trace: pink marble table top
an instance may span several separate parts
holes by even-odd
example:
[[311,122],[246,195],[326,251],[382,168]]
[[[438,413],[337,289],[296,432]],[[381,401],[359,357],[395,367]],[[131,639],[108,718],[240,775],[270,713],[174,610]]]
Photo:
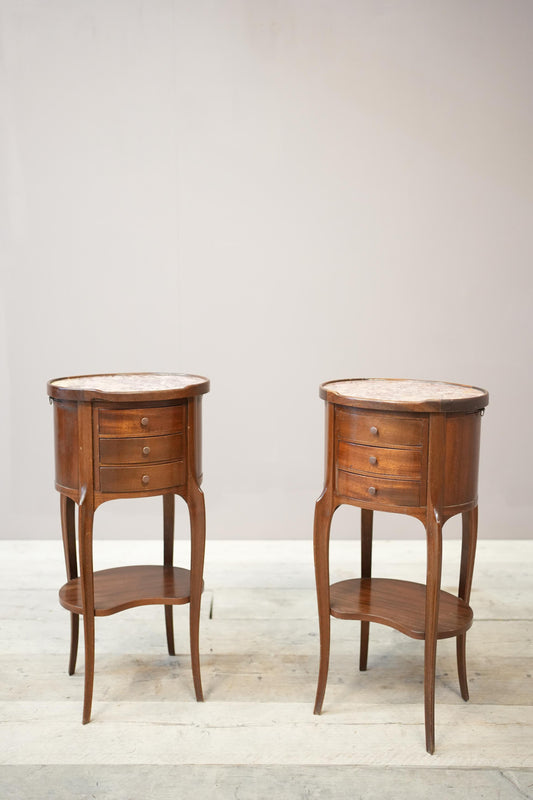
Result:
[[370,379],[349,379],[322,384],[326,390],[340,396],[355,399],[372,400],[386,402],[405,402],[420,403],[433,401],[462,399],[480,397],[485,395],[484,389],[445,382],[418,380]]
[[163,373],[133,373],[129,374],[112,374],[94,375],[64,378],[51,381],[51,385],[62,388],[118,393],[147,392],[182,389],[205,382],[205,378],[194,375]]

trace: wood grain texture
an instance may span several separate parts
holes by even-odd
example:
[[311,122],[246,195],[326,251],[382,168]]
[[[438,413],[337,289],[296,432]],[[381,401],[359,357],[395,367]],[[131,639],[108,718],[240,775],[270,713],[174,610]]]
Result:
[[315,506],[313,537],[314,564],[320,637],[320,656],[318,677],[314,708],[314,714],[318,716],[321,712],[325,694],[329,665],[331,625],[330,614],[329,559],[329,546],[331,521],[338,504],[335,500],[333,491],[334,479],[335,450],[333,445],[335,426],[335,409],[333,405],[326,403],[325,414],[325,444],[324,489]]
[[408,506],[419,507],[421,503],[421,485],[419,481],[415,481],[385,478],[381,476],[360,475],[339,469],[337,473],[337,479],[336,488],[338,495],[373,503],[376,509],[389,506]]
[[[60,494],[61,522],[67,578],[69,580],[77,579],[78,575],[76,547],[75,516],[75,505],[72,499],[63,494]],[[76,613],[71,613],[71,625],[70,648],[68,671],[69,676],[74,674],[76,665],[79,636],[79,615]]]
[[184,460],[159,464],[148,464],[140,466],[102,466],[99,471],[100,491],[107,493],[136,492],[160,490],[184,485],[186,478],[186,466]]
[[180,432],[184,429],[187,407],[183,404],[158,407],[120,408],[98,408],[98,431],[101,436],[133,437],[138,436],[156,436]]
[[421,476],[421,470],[422,448],[411,449],[378,447],[351,443],[339,440],[337,447],[337,464],[339,468],[350,472],[365,473],[371,475],[391,476],[419,480]]
[[115,465],[141,463],[149,463],[167,461],[183,457],[185,453],[185,437],[183,433],[167,435],[129,438],[100,438],[98,443],[99,453],[99,461],[101,465]]
[[[165,494],[162,499],[163,501],[163,547],[164,565],[167,567],[173,567],[174,547],[175,500],[174,494]],[[165,627],[167,642],[168,654],[174,656],[175,654],[174,632],[173,619],[173,612],[172,605],[165,605],[164,611],[165,617]]]
[[[398,630],[412,638],[423,640],[425,636],[425,612],[426,588],[424,584],[392,579],[364,578],[347,580],[332,584],[330,588],[331,615],[340,619],[364,620],[381,623]],[[464,601],[446,592],[441,591],[437,638],[442,639],[456,636],[471,627],[473,619],[472,610]]]
[[54,403],[54,432],[55,454],[55,473],[56,487],[64,487],[77,491],[79,487],[78,456],[79,445],[78,440],[78,403],[64,401]]
[[446,457],[445,472],[446,476],[443,503],[445,507],[472,503],[477,504],[478,470],[480,446],[481,414],[477,413],[463,415],[448,415],[446,421]]
[[[370,579],[372,570],[373,517],[373,511],[368,509],[361,509],[361,577],[364,579]],[[362,620],[360,632],[360,654],[359,667],[360,671],[366,671],[367,666],[369,639],[369,621]]]
[[[462,514],[462,538],[461,557],[458,596],[469,604],[472,584],[474,564],[477,540],[478,511],[477,507]],[[466,661],[466,634],[457,636],[456,649],[458,675],[462,699],[468,701],[469,695]]]
[[83,615],[85,656],[84,695],[82,717],[82,724],[86,724],[90,721],[94,681],[95,647],[93,556],[94,485],[93,480],[94,473],[92,460],[93,454],[93,410],[91,402],[80,402],[78,406],[80,500],[78,506],[78,528],[80,575],[79,584],[81,589],[80,606]]
[[425,417],[409,415],[397,416],[386,413],[345,408],[341,406],[336,408],[336,437],[353,443],[368,444],[374,446],[421,446],[427,433],[427,421]]
[[[136,606],[164,604],[181,604],[188,603],[190,598],[190,573],[188,569],[153,565],[135,565],[98,571],[94,572],[94,608],[95,616],[107,616]],[[83,609],[80,579],[75,579],[65,584],[60,590],[59,597],[62,606],[75,613],[82,614]]]

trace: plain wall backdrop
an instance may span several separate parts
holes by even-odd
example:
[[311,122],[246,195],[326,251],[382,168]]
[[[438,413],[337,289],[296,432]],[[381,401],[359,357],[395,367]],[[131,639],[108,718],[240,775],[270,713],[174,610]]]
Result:
[[[1,537],[59,537],[59,497],[53,487],[52,413],[44,389],[48,378],[94,372],[137,371],[195,372],[210,377],[213,391],[204,398],[204,469],[209,538],[311,538],[314,505],[323,481],[323,403],[317,395],[320,381],[346,377],[414,377],[471,383],[487,388],[492,398],[482,425],[479,535],[485,538],[531,536],[531,328],[533,79],[533,3],[523,0],[0,0],[0,208],[2,291],[0,310],[0,370],[3,431],[0,465]],[[161,536],[161,499],[105,504],[96,515],[96,536]],[[416,520],[381,513],[375,522],[379,537],[424,535]],[[343,507],[334,521],[334,535],[356,536],[358,512]],[[178,503],[177,536],[189,536],[183,504]],[[459,534],[455,519],[444,529]]]

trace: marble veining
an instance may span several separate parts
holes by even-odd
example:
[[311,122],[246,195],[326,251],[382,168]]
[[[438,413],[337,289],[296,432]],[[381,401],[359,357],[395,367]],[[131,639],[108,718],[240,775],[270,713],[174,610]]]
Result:
[[184,375],[165,373],[140,374],[110,374],[74,377],[56,380],[52,381],[52,385],[63,388],[109,392],[137,392],[181,389],[204,382],[205,378],[193,375]]
[[340,396],[356,399],[372,400],[387,402],[413,402],[418,403],[434,401],[482,397],[485,393],[482,389],[444,382],[416,380],[367,379],[355,379],[338,381],[322,384],[325,389]]

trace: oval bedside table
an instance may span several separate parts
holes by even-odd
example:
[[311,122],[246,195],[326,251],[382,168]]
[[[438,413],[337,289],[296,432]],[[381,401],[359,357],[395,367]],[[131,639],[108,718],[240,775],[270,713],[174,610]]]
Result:
[[[388,625],[413,638],[424,640],[424,685],[426,750],[434,753],[434,713],[436,646],[438,638],[456,637],[459,682],[462,698],[468,700],[465,652],[466,633],[474,617],[469,606],[477,533],[477,490],[481,415],[488,403],[488,393],[480,388],[440,382],[384,379],[352,379],[323,383],[319,394],[326,402],[326,461],[324,490],[316,504],[314,528],[314,555],[320,631],[320,665],[314,714],[321,713],[327,679],[330,643],[330,616],[361,621],[360,670],[366,670],[370,621]],[[413,515],[425,525],[427,539],[427,565],[426,584],[371,577],[373,511],[383,511]],[[361,507],[361,578],[329,584],[329,536],[332,516],[341,503]],[[462,513],[462,545],[458,597],[440,590],[443,524],[457,513]]]
[[[54,410],[56,489],[61,493],[61,524],[68,580],[59,593],[61,605],[71,612],[71,638],[69,674],[75,671],[80,614],[84,617],[85,677],[83,724],[90,721],[94,678],[94,616],[104,616],[137,606],[151,604],[164,604],[168,653],[175,656],[172,605],[190,603],[190,639],[193,680],[197,701],[203,700],[199,656],[199,624],[205,542],[205,510],[201,482],[201,398],[209,389],[209,381],[201,376],[158,373],[128,374],[94,375],[55,379],[48,382],[47,391]],[[122,567],[93,572],[93,518],[96,508],[106,501],[123,498],[156,496],[163,496],[163,565]],[[182,496],[189,508],[191,535],[190,570],[173,567],[174,517],[174,498],[175,494]],[[75,503],[78,508],[79,575],[76,547]]]

